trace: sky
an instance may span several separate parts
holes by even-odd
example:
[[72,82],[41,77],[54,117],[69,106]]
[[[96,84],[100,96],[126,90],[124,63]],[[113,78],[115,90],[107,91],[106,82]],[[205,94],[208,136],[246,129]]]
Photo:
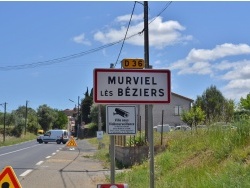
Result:
[[[51,2],[47,1],[39,2],[0,1],[0,104],[7,103],[6,108],[8,112],[15,110],[20,106],[24,106],[28,100],[28,107],[35,109],[44,104],[60,110],[71,109],[77,105],[79,96],[80,100],[84,98],[84,92],[93,88],[93,69],[98,68],[109,68],[111,63],[120,70],[122,60],[128,58],[144,58],[144,37],[142,32],[144,25],[144,10],[142,2],[126,1],[97,1]],[[149,64],[155,69],[169,69],[171,73],[171,91],[194,100],[212,85],[222,92],[224,97],[233,100],[237,103],[241,97],[245,98],[250,91],[250,26],[249,22],[250,12],[250,2],[213,1],[207,2],[191,1],[148,1],[149,9],[148,13],[149,25]],[[128,39],[122,42],[127,31]],[[3,104],[0,108],[0,112],[4,111]]]

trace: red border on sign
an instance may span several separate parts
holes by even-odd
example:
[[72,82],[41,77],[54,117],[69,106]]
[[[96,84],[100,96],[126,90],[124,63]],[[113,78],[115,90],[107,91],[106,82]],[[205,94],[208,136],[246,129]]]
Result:
[[9,177],[11,181],[11,182],[15,188],[21,188],[21,186],[16,176],[14,171],[11,166],[8,166],[4,168],[0,175],[0,180],[1,182],[3,178],[7,175],[9,175]]
[[[166,69],[94,69],[94,82],[93,93],[94,101],[95,103],[106,104],[155,104],[170,103],[171,91],[171,84],[170,80],[171,78],[171,74],[170,70]],[[167,96],[166,100],[156,100],[158,101],[152,100],[129,100],[98,100],[97,95],[97,73],[100,72],[106,72],[104,73],[111,72],[135,72],[161,73],[166,73],[167,75],[167,83],[168,87]]]

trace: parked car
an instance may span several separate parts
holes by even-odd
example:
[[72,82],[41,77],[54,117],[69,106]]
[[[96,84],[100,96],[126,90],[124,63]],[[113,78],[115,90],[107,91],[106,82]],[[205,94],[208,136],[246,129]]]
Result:
[[64,130],[58,129],[56,130],[51,130],[47,131],[44,135],[41,135],[37,137],[37,142],[42,143],[44,142],[46,144],[49,142],[56,142],[58,144],[62,144],[60,143],[66,144],[66,143],[69,139],[69,134],[67,130]]
[[44,134],[44,131],[41,129],[37,131],[37,134],[40,135]]
[[158,125],[153,127],[154,130],[158,132],[163,132],[161,131],[165,132],[169,132],[172,131],[171,126],[168,124],[164,124],[162,125]]
[[191,130],[191,127],[187,125],[178,125],[180,126],[176,126],[174,130],[176,131],[177,130],[187,131]]

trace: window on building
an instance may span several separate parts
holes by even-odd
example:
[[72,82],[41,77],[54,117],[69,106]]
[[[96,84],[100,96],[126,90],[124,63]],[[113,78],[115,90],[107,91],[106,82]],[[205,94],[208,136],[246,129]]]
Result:
[[180,116],[182,112],[182,106],[175,106],[174,111],[174,113],[176,116]]

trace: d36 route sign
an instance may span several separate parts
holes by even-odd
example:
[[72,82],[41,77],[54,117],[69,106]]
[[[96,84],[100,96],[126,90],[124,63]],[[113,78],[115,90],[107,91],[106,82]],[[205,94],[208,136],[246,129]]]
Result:
[[143,59],[123,59],[122,62],[122,67],[125,69],[141,69],[145,68],[145,63]]
[[165,69],[109,69],[94,69],[94,103],[113,104],[139,104],[170,103],[170,93],[171,95],[170,87],[170,71]]

